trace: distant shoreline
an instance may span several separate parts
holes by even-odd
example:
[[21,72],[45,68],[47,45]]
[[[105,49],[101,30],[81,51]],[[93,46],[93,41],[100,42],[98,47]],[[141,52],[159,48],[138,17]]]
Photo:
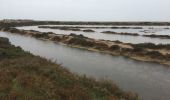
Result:
[[160,21],[156,22],[156,21],[154,22],[150,21],[152,22],[146,21],[147,22],[143,21],[133,21],[135,22],[131,21],[127,22],[129,21],[115,22],[109,21],[111,22],[107,21],[106,22],[102,21],[104,22],[100,21],[102,22],[96,21],[44,21],[28,20],[20,20],[6,19],[4,20],[0,20],[0,24],[10,24],[10,25],[12,24],[16,26],[26,26],[30,24],[39,25],[51,25],[49,24],[54,25],[127,25],[131,26],[135,25],[140,26],[170,26],[170,22],[162,22]]

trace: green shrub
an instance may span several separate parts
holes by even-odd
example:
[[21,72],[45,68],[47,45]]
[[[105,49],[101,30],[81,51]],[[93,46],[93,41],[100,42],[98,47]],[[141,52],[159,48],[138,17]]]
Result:
[[85,29],[87,30],[83,30],[83,32],[94,32],[96,31],[89,29]]
[[132,44],[131,43],[132,47],[137,48],[141,48],[142,50],[142,48],[155,49],[170,49],[170,44],[160,44],[156,45],[152,43],[142,43],[138,44]]
[[4,45],[9,44],[9,39],[7,38],[0,37],[0,43],[1,45],[6,44]]
[[46,33],[39,33],[32,35],[37,38],[49,38],[48,34]]
[[94,43],[90,41],[88,41],[85,39],[83,38],[75,37],[71,39],[68,41],[68,44],[72,44],[86,46],[90,47],[94,46]]
[[120,50],[120,46],[116,45],[113,45],[108,49],[113,50]]
[[156,51],[150,51],[145,54],[148,55],[152,57],[153,58],[164,58],[162,54],[160,52]]

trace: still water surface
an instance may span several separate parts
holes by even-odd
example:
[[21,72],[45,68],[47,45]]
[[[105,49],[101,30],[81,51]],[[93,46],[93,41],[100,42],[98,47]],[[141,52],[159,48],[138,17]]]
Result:
[[121,56],[113,56],[106,54],[93,52],[74,48],[69,47],[51,42],[47,41],[38,40],[31,37],[29,37],[13,34],[2,32],[0,32],[0,36],[9,38],[10,41],[13,45],[20,46],[26,51],[28,51],[34,54],[34,55],[38,55],[54,61],[56,61],[73,72],[81,74],[84,74],[88,76],[97,78],[98,79],[104,78],[112,80],[119,85],[122,89],[136,92],[145,100],[169,100],[170,98],[170,68],[169,68],[165,66],[153,63],[149,63],[132,60]]
[[[170,39],[151,38],[149,37],[136,36],[122,35],[108,34],[100,33],[104,31],[123,32],[132,33],[137,33],[142,35],[146,34],[145,35],[155,34],[160,35],[170,35],[170,29],[166,29],[164,28],[169,28],[169,26],[138,26],[137,27],[141,27],[144,29],[119,29],[103,28],[100,29],[90,28],[96,32],[87,32],[77,31],[73,31],[54,29],[50,29],[38,28],[38,26],[25,26],[23,27],[16,27],[19,29],[30,30],[34,30],[42,32],[53,32],[57,34],[65,34],[69,35],[70,33],[81,34],[82,34],[87,37],[96,39],[113,40],[118,40],[122,42],[129,43],[137,44],[138,43],[146,43],[163,44],[170,44]],[[86,26],[87,27],[112,27],[110,26],[100,26],[90,25],[86,25]],[[124,26],[127,27],[136,27],[136,26]],[[148,33],[146,33],[142,31],[146,31]],[[85,26],[84,24],[80,26]],[[69,26],[73,26],[71,25],[66,25]],[[55,25],[50,25],[53,26]],[[61,26],[63,25],[58,25]],[[76,26],[78,25],[73,25]],[[66,26],[65,24],[64,26]],[[119,27],[121,27],[120,25]]]

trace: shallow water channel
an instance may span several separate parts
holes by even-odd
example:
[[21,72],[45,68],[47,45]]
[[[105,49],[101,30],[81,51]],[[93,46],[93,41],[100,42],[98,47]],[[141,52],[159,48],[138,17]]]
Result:
[[31,37],[8,33],[4,32],[0,32],[0,36],[9,38],[10,41],[13,45],[22,47],[25,51],[28,51],[35,55],[38,55],[57,62],[61,64],[73,72],[81,74],[85,74],[85,75],[99,79],[105,78],[108,79],[112,80],[122,88],[122,89],[137,92],[143,99],[144,100],[169,100],[170,98],[170,68],[159,64],[143,62],[139,61],[132,60],[121,56],[112,56],[108,54],[99,53],[73,48],[59,44],[48,41],[39,40]]
[[[121,32],[133,33],[137,33],[141,35],[149,35],[153,34],[158,35],[170,35],[170,29],[165,29],[164,30],[165,26],[153,26],[155,27],[149,26],[142,26],[143,29],[119,29],[103,28],[98,29],[92,28],[89,29],[91,29],[95,31],[96,32],[89,32],[75,31],[54,29],[50,29],[38,28],[38,26],[26,26],[22,27],[16,27],[19,29],[30,30],[34,30],[42,32],[53,32],[57,34],[65,34],[67,35],[71,33],[78,34],[82,34],[87,37],[97,39],[111,40],[113,41],[118,40],[122,42],[129,43],[137,44],[140,43],[146,43],[163,44],[170,44],[170,39],[151,38],[150,37],[136,36],[125,35],[111,34],[106,34],[100,32],[106,31]],[[148,33],[140,32],[143,31],[145,30],[149,31]],[[90,26],[85,26],[88,27],[94,27],[94,25]],[[88,29],[88,28],[84,28],[80,30]],[[100,26],[95,26],[98,27],[102,27]],[[102,26],[105,27],[107,26]],[[152,28],[154,29],[149,29]],[[109,27],[108,25],[107,27]],[[127,25],[126,27],[128,27]]]

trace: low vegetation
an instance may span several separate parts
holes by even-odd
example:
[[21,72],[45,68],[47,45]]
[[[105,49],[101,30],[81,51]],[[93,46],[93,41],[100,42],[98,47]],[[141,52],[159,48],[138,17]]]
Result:
[[81,29],[76,27],[64,26],[38,26],[38,28],[45,28],[49,29],[47,28],[52,29],[56,29],[68,31],[81,31]]
[[149,49],[165,49],[170,50],[170,44],[156,44],[158,45],[151,43],[142,43],[138,44],[130,44],[135,48],[147,49],[145,48]]
[[149,35],[142,35],[146,37],[157,38],[166,39],[170,39],[170,35],[158,35],[153,34]]
[[[56,29],[68,31],[77,31],[90,32],[96,32],[94,30],[88,29],[81,30],[80,28],[87,28],[87,27],[73,26],[38,26],[38,28],[45,28],[49,29],[47,28],[52,29]],[[93,27],[89,27],[92,28],[93,28]],[[95,28],[96,27],[94,27],[94,28]]]
[[109,81],[95,81],[97,80],[90,78],[85,77],[87,76],[79,76],[70,72],[66,69],[62,67],[49,61],[33,55],[27,52],[24,52],[20,47],[16,47],[12,46],[6,38],[0,38],[0,99],[3,100],[137,100],[138,98],[139,97],[135,94],[130,92],[124,92],[121,90],[114,84]]
[[87,29],[83,30],[83,32],[95,32],[95,31],[90,29]]
[[43,28],[56,29],[63,29],[61,28],[66,29],[88,29],[86,28],[91,29],[89,28],[95,29],[99,29],[108,28],[112,28],[110,27],[106,27],[108,26],[103,27],[99,26],[98,27],[90,26],[38,26],[38,28]]
[[109,34],[124,35],[128,35],[135,36],[139,36],[139,34],[135,33],[125,33],[121,32],[121,33],[110,31],[104,31],[100,33]]
[[79,35],[71,34],[69,35],[73,37],[71,39],[67,41],[67,44],[73,44],[71,45],[75,44],[73,45],[79,45],[87,47],[91,47],[95,46],[93,42],[87,40],[87,37],[82,36],[84,35]]
[[143,29],[143,27],[110,27],[113,29]]
[[113,50],[120,50],[121,48],[121,47],[117,45],[113,45],[108,49]]

